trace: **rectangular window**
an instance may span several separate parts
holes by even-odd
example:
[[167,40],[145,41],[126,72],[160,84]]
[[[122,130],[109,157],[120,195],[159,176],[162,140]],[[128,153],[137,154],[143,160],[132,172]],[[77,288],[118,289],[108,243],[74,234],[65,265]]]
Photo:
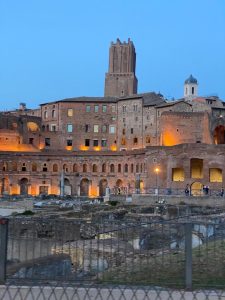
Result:
[[221,182],[222,184],[222,169],[216,168],[210,168],[209,171],[209,176],[210,182]]
[[94,133],[98,133],[99,131],[99,125],[94,125]]
[[103,105],[102,108],[102,112],[105,112],[103,113],[107,112],[107,105]]
[[71,108],[70,107],[67,111],[67,115],[68,117],[72,117],[73,115],[73,109]]
[[102,127],[102,133],[106,133],[107,131],[107,127],[108,126],[104,125]]
[[133,140],[133,144],[136,145],[138,144],[138,138],[136,136]]
[[96,114],[99,110],[99,107],[100,106],[96,105],[94,107],[94,111]]
[[178,181],[176,182],[182,181],[183,183],[184,179],[184,169],[182,168],[172,168],[172,181]]
[[50,127],[50,131],[55,132],[56,130],[56,125],[55,124],[51,124]]
[[90,146],[90,139],[85,139],[85,146],[88,147]]
[[115,134],[116,130],[116,127],[114,125],[110,125],[109,130],[109,131],[111,134]]
[[132,135],[134,131],[132,127],[131,129],[131,133]]
[[71,139],[68,139],[67,142],[67,146],[72,146],[73,143]]
[[112,116],[112,121],[115,121],[116,119],[116,117],[114,116]]
[[107,140],[106,139],[102,139],[101,141],[101,145],[102,147],[106,147],[107,145]]
[[98,146],[98,140],[93,140],[93,146],[96,147]]
[[47,147],[51,145],[50,138],[45,138],[45,146],[47,146]]
[[86,105],[86,112],[91,112],[91,106],[90,105]]
[[114,105],[112,105],[112,112],[116,112],[116,106]]
[[72,133],[73,131],[73,125],[71,124],[67,124],[67,132]]
[[85,124],[85,132],[89,132],[89,125],[87,124]]

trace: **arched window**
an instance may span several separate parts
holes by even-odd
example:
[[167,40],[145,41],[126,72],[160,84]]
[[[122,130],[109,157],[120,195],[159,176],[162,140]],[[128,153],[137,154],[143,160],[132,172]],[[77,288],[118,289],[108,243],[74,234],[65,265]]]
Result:
[[134,166],[132,162],[131,167],[131,173],[135,172],[134,171]]
[[118,164],[118,173],[121,173],[121,164]]
[[53,172],[58,172],[58,165],[57,164],[53,164]]
[[55,118],[56,114],[55,110],[52,110],[52,118]]
[[124,172],[127,173],[128,173],[128,164],[125,164],[124,167]]
[[64,172],[68,172],[68,168],[67,164],[64,164],[63,166],[63,170]]
[[8,171],[8,166],[7,162],[4,162],[2,169],[2,171]]
[[140,168],[141,166],[141,171],[140,171],[142,174],[143,170],[143,165],[141,164]]
[[115,168],[114,164],[111,164],[110,167],[110,172],[113,173],[115,172]]
[[32,172],[36,172],[37,170],[37,164],[36,163],[32,163],[32,167],[31,168]]
[[25,162],[24,164],[23,162],[21,170],[24,171],[26,171],[27,170]]
[[48,171],[47,164],[45,162],[42,169],[43,172],[47,172]]
[[74,173],[78,172],[78,166],[79,165],[75,164],[73,166],[73,172],[76,172]]
[[102,172],[105,173],[106,171],[106,166],[105,162],[102,166]]
[[83,164],[83,172],[86,173],[87,171],[87,164]]
[[46,110],[44,113],[44,119],[47,119],[48,117],[48,112]]
[[95,164],[93,164],[92,169],[93,172],[97,172],[98,170],[97,169],[97,165]]
[[139,173],[139,164],[137,164],[136,167],[136,173]]

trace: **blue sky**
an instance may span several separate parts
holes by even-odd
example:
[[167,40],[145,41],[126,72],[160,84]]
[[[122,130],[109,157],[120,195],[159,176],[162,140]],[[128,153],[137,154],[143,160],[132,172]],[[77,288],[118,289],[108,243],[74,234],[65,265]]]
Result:
[[159,91],[167,98],[178,98],[183,96],[183,82],[191,73],[199,80],[199,94],[204,95],[218,94],[225,101],[225,0],[219,0],[114,0],[37,0],[0,0],[0,110],[17,108],[20,102],[26,102],[28,107],[36,107],[43,102],[78,96],[103,96],[104,90],[104,78],[108,68],[108,50],[111,41],[115,41],[118,36],[122,42],[130,38],[135,44],[137,56],[137,66],[136,73],[139,83],[138,92]]

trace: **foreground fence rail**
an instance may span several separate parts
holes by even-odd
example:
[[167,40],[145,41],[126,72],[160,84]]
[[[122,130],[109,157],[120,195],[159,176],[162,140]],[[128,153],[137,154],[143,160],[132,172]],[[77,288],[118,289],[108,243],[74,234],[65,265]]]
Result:
[[[0,220],[0,278],[1,284],[5,283],[4,289],[0,289],[0,299],[92,299],[90,295],[96,295],[94,299],[135,299],[170,299],[162,292],[167,292],[171,300],[177,292],[180,296],[173,299],[186,299],[188,294],[187,290],[193,290],[192,295],[205,295],[205,299],[217,295],[223,295],[222,291],[225,287],[225,221],[222,217],[213,223],[164,221],[140,223],[115,222],[85,223],[81,221],[54,219],[42,219],[34,218],[13,218]],[[19,294],[23,295],[33,290],[33,298],[16,298]],[[4,298],[10,290],[10,298]],[[203,288],[206,292],[198,291]],[[83,298],[76,293],[85,296]],[[53,298],[57,294],[59,298]],[[25,285],[30,286],[21,288]]]

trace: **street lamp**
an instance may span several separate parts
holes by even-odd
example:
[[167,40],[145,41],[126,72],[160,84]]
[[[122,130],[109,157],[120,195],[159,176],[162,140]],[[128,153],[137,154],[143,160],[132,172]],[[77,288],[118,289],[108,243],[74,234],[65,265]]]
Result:
[[158,167],[155,168],[156,178],[156,188],[155,192],[157,196],[157,203],[159,199],[159,195],[158,182],[158,175],[159,171],[160,171]]

